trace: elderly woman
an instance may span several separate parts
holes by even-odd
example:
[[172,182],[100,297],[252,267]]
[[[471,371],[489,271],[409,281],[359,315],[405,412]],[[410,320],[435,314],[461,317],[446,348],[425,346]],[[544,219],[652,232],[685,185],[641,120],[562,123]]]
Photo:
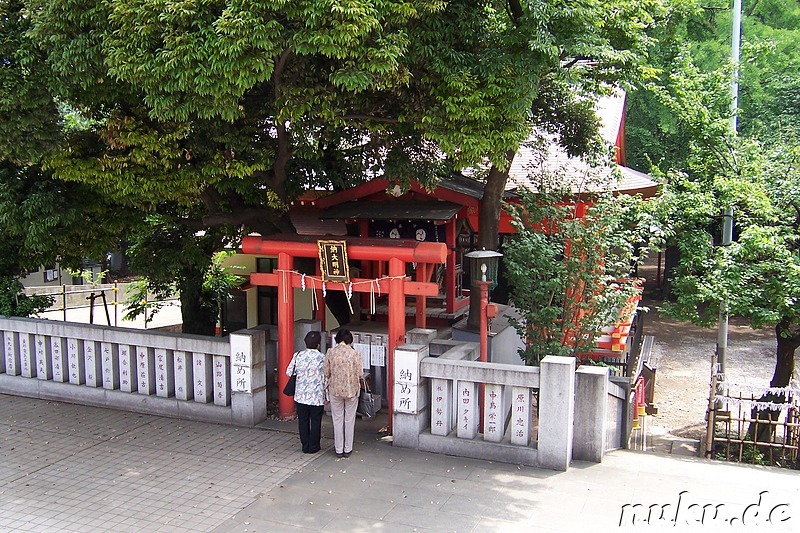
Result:
[[286,370],[286,376],[296,373],[295,407],[298,418],[299,434],[303,453],[317,453],[321,448],[321,425],[324,412],[324,391],[325,387],[323,371],[324,355],[319,351],[321,340],[321,334],[316,331],[310,331],[304,338],[306,349],[295,353]]
[[338,458],[349,457],[352,451],[355,419],[360,390],[360,380],[362,373],[362,359],[352,346],[353,340],[352,333],[345,329],[340,329],[335,336],[336,346],[327,350],[324,363],[324,374],[328,384],[334,435],[335,452]]

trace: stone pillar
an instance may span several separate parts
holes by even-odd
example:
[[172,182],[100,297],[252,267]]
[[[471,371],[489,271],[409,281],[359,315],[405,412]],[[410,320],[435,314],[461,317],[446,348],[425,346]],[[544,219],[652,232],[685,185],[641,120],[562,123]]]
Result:
[[427,345],[437,337],[437,330],[425,328],[415,328],[408,331],[406,336],[408,344]]
[[572,458],[574,407],[575,395],[575,361],[573,357],[547,356],[542,360],[540,367],[539,416],[538,451],[539,467],[566,472]]
[[[305,350],[306,348],[304,341],[306,334],[311,331],[323,332],[322,331],[321,321],[317,320],[299,319],[301,320],[295,320],[294,325],[294,352]],[[320,349],[324,355],[325,349],[324,347],[325,341],[322,339]]]
[[[264,330],[241,330],[230,335],[231,356],[230,361],[230,380],[232,392],[231,401],[233,423],[242,426],[254,426],[267,418],[267,388],[266,355],[265,344],[266,336]],[[307,332],[312,330],[303,331],[303,338]]]
[[504,435],[504,427],[505,412],[503,398],[503,386],[498,384],[485,384],[484,393],[484,440],[491,442],[502,442]]
[[119,345],[119,376],[120,390],[127,392],[134,392],[138,390],[138,386],[136,356],[135,346],[125,345]]
[[194,399],[200,403],[208,403],[212,401],[213,395],[213,371],[212,356],[202,353],[193,353],[193,373]]
[[36,369],[35,364],[35,353],[33,345],[33,340],[31,334],[19,332],[19,345],[20,363],[21,375],[25,377],[35,377],[35,373]]
[[458,381],[457,402],[458,402],[457,411],[457,435],[459,438],[472,439],[477,435],[479,420],[478,383],[466,381]]
[[394,378],[393,389],[393,444],[402,447],[417,449],[419,445],[419,435],[428,426],[430,418],[428,389],[420,375],[420,363],[424,357],[428,357],[429,350],[427,345],[402,344],[395,349],[393,357]]
[[223,355],[213,355],[213,389],[214,405],[226,406],[230,405],[231,393],[229,385],[230,367],[230,358]]
[[138,390],[139,394],[147,395],[151,395],[155,393],[155,358],[154,349],[146,346],[137,346],[136,351],[137,355],[136,360],[136,373],[138,385]]
[[6,367],[6,345],[5,332],[1,332],[4,333],[0,337],[0,373],[5,373]]
[[67,346],[65,338],[53,336],[50,340],[50,347],[53,375],[53,380],[57,382],[66,382],[68,379],[69,369],[67,357]]
[[530,433],[532,417],[532,409],[531,388],[514,386],[511,389],[511,401],[512,405],[511,418],[511,443],[515,445],[528,446],[530,442]]
[[84,347],[85,379],[85,385],[92,387],[98,387],[102,386],[102,379],[101,356],[99,352],[98,342],[93,341],[84,340]]
[[9,375],[19,375],[21,369],[19,349],[19,337],[12,331],[5,331],[3,335],[4,347],[4,358],[5,372]]
[[598,463],[602,461],[605,449],[609,378],[609,368],[583,365],[576,371],[573,458],[577,460],[584,460]]
[[183,351],[173,351],[174,362],[175,384],[175,395],[176,399],[185,401],[193,398],[194,387],[192,381],[192,362],[191,354]]
[[155,361],[156,395],[160,397],[166,398],[174,396],[174,372],[172,351],[165,349],[155,349]]
[[53,376],[52,364],[49,339],[44,335],[35,335],[35,348],[37,372],[37,378],[41,380],[51,380]]
[[79,339],[71,338],[67,340],[68,358],[68,369],[69,381],[71,384],[80,385],[85,382],[85,372],[84,351],[83,340]]
[[432,394],[431,421],[431,435],[448,436],[452,428],[452,400],[453,396],[452,391],[452,387],[453,381],[448,379],[431,379]]
[[103,388],[111,390],[119,389],[120,385],[119,376],[119,348],[117,344],[106,342],[101,342],[101,364],[103,384]]

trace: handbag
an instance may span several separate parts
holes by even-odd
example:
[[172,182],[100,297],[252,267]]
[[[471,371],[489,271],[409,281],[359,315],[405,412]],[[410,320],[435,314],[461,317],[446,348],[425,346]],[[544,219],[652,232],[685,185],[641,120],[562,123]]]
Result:
[[[296,377],[297,375],[296,360],[293,374],[289,378],[283,390],[283,394],[289,396],[294,396],[296,387]],[[293,360],[295,359],[297,354],[294,354]]]
[[356,413],[361,415],[365,418],[373,418],[375,415],[374,397],[364,379],[361,380],[363,388],[361,388]]
[[287,382],[283,390],[283,394],[290,396],[295,396],[296,380],[296,373],[293,373]]

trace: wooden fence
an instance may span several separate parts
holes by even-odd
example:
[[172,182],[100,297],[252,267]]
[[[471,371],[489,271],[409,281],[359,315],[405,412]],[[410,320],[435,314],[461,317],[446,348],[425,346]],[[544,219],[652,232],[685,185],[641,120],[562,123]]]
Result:
[[764,464],[799,469],[800,465],[798,461],[798,446],[800,442],[800,391],[792,388],[772,388],[756,390],[752,389],[746,390],[733,386],[729,386],[716,396],[717,407],[711,414],[714,418],[714,428],[711,448],[714,458],[756,464]]

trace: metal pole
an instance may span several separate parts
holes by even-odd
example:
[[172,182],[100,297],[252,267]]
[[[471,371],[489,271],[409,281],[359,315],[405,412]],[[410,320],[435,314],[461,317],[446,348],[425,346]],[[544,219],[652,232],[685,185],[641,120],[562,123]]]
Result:
[[[741,13],[742,7],[741,0],[734,0],[732,19],[732,55],[733,71],[731,87],[731,131],[734,136],[737,131],[737,118],[739,85],[738,83],[741,35]],[[728,334],[728,322],[727,301],[723,298],[720,305],[717,350],[717,369],[719,376],[718,387],[722,386],[725,379],[726,358]],[[723,246],[729,246],[732,241],[733,219],[733,207],[725,208],[723,228]]]
[[740,56],[741,32],[741,20],[742,4],[741,0],[734,0],[733,7],[732,40],[732,54],[733,72],[731,88],[731,109],[732,113],[731,120],[731,129],[734,134],[737,130],[737,119],[738,101],[739,85],[738,81]]
[[[717,370],[719,375],[719,386],[724,381],[724,377],[726,366],[726,356],[728,340],[728,319],[727,300],[723,297],[720,306],[717,347]],[[733,217],[733,208],[730,207],[725,209],[723,228],[723,246],[729,246],[732,241]]]

